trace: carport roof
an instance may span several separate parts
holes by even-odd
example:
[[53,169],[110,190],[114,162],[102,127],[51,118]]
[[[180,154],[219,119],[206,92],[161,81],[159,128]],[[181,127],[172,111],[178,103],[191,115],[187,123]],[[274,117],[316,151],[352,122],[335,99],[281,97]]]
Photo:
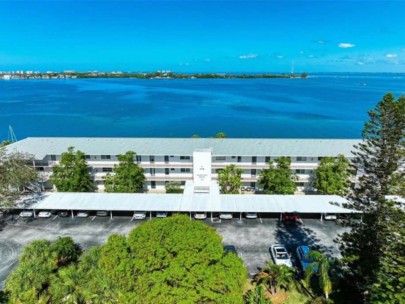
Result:
[[83,210],[94,211],[98,210],[119,211],[157,211],[180,212],[248,212],[271,213],[289,212],[308,213],[350,213],[355,211],[341,207],[343,203],[347,202],[344,198],[333,195],[227,195],[194,194],[193,196],[178,194],[146,194],[102,193],[46,193],[39,202],[32,205],[30,209],[41,210]]

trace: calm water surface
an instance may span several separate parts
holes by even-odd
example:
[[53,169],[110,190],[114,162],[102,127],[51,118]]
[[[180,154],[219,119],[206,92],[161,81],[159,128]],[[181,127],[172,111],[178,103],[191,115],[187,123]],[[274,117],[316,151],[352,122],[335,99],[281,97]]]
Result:
[[8,125],[12,125],[18,139],[30,136],[87,136],[110,137],[191,137],[194,133],[206,138],[222,131],[233,137],[312,138],[359,138],[369,109],[373,108],[386,92],[391,91],[397,96],[405,94],[405,75],[343,75],[316,75],[307,79],[240,79],[224,80],[218,79],[196,80],[81,79],[59,80],[0,80],[0,139],[7,139]]

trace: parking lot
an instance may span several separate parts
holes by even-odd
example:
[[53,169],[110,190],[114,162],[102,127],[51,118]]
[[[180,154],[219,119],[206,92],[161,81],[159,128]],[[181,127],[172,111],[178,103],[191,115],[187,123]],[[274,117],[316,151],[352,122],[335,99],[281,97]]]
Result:
[[[324,221],[322,222],[318,219],[303,219],[303,226],[295,223],[288,224],[280,223],[277,218],[260,218],[254,219],[234,218],[230,220],[216,221],[212,222],[210,218],[206,219],[205,223],[216,228],[218,232],[223,238],[223,243],[227,245],[235,245],[239,255],[243,259],[250,275],[256,273],[259,268],[264,266],[266,260],[270,260],[269,248],[272,244],[279,243],[284,244],[293,257],[293,263],[295,256],[295,248],[299,245],[306,245],[319,250],[331,256],[339,256],[339,251],[337,246],[333,241],[339,233],[343,233],[344,229],[333,222]],[[84,249],[104,243],[111,234],[127,234],[135,227],[145,221],[142,220],[134,220],[130,217],[122,216],[111,219],[107,217],[69,218],[61,218],[56,216],[49,218],[25,219],[9,216],[0,226],[0,287],[2,287],[7,275],[16,265],[23,246],[32,241],[38,239],[54,240],[61,236],[69,236]]]

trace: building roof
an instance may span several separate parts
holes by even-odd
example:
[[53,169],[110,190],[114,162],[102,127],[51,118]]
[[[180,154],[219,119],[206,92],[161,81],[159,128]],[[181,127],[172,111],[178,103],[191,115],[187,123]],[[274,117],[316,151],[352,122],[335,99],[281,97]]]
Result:
[[352,157],[353,145],[360,143],[360,139],[261,139],[229,138],[224,139],[206,138],[94,138],[78,138],[48,137],[44,138],[30,137],[23,140],[19,141],[7,146],[8,151],[18,151],[32,154],[38,160],[45,158],[46,155],[59,155],[67,151],[68,147],[72,146],[85,153],[91,155],[114,155],[123,154],[128,151],[134,151],[139,155],[192,155],[195,150],[212,148],[213,155],[224,156],[299,156],[313,157],[334,156],[341,154],[347,157]]
[[217,195],[205,194],[195,194],[191,196],[180,194],[140,194],[108,193],[62,193],[45,193],[40,201],[32,205],[28,209],[43,210],[80,210],[95,211],[99,210],[116,211],[157,211],[180,212],[249,212],[272,213],[288,212],[309,213],[350,213],[354,211],[342,208],[342,203],[347,202],[344,198],[334,195],[218,195],[218,199],[211,199]]

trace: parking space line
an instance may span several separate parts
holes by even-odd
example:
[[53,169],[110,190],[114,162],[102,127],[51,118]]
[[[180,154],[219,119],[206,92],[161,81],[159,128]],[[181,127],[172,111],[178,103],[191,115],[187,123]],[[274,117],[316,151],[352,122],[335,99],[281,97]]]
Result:
[[57,215],[53,217],[53,220],[57,220],[55,219],[58,218],[58,215]]
[[92,220],[90,221],[94,221],[96,217],[97,216],[93,216]]

